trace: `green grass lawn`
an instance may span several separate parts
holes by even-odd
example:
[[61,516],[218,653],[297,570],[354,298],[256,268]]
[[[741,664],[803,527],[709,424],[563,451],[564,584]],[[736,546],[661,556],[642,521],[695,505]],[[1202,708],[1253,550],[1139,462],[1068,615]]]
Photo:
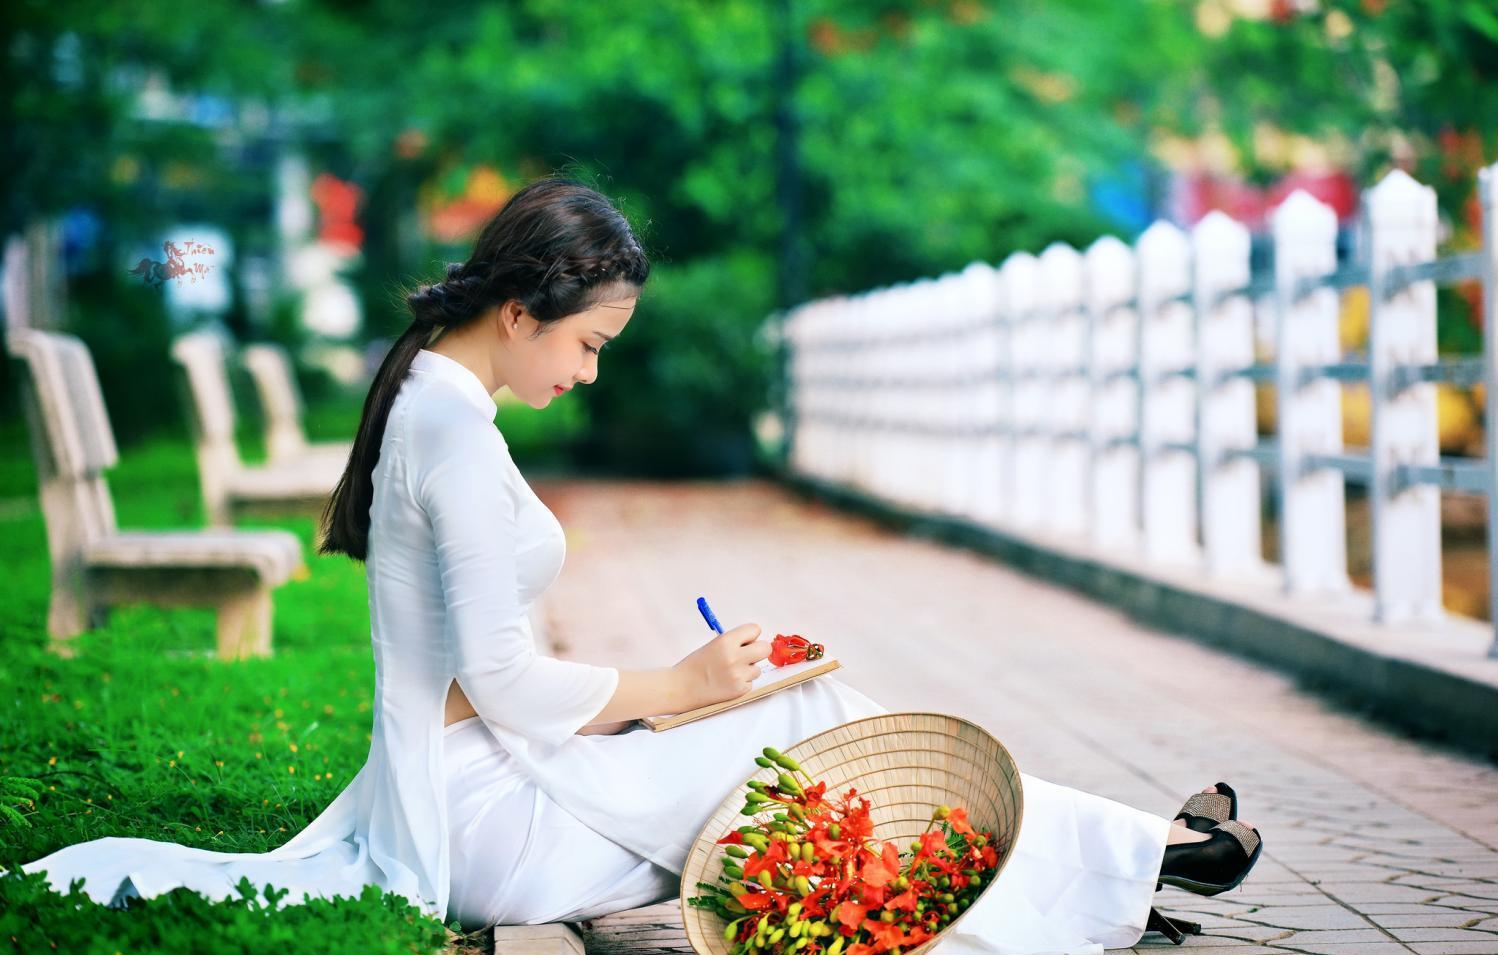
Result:
[[[0,818],[0,866],[17,866],[72,843],[111,835],[149,838],[226,851],[262,852],[276,847],[307,825],[351,780],[368,755],[374,677],[364,566],[345,559],[313,554],[314,513],[241,525],[286,527],[301,539],[311,575],[275,591],[274,657],[231,663],[213,660],[214,622],[212,611],[131,606],[114,611],[105,626],[75,638],[76,656],[66,660],[45,650],[49,567],[35,476],[22,421],[0,422],[0,550],[8,580],[0,594],[0,735],[0,777],[31,777],[42,785],[34,807],[17,806],[29,827]],[[0,877],[0,949],[25,952],[208,951],[214,950],[412,952],[442,951],[448,931],[401,898],[369,889],[362,899],[275,908],[231,902],[211,906],[185,889],[117,911],[36,888],[41,877]],[[109,478],[121,528],[202,527],[195,461],[186,439],[167,436],[123,451]],[[311,411],[308,424],[313,437],[353,434],[360,403],[350,398]]]

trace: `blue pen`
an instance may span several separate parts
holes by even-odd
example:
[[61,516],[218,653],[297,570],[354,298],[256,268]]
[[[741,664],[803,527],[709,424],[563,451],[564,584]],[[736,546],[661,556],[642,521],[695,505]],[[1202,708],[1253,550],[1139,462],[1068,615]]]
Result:
[[697,602],[698,608],[710,628],[720,635],[724,632],[704,597],[698,597]]

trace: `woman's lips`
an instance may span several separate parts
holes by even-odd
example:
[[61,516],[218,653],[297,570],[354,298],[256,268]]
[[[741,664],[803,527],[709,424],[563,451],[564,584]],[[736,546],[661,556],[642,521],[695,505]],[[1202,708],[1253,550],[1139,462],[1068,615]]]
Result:
[[555,394],[559,396],[564,393],[566,389],[565,389],[560,386],[554,386]]

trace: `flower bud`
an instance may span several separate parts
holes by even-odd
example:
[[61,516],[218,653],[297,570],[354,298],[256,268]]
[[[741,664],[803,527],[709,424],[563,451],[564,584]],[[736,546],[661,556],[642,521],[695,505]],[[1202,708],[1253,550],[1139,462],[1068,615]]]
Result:
[[798,762],[793,758],[784,754],[779,754],[770,758],[778,765],[788,770],[795,772],[799,772],[803,771]]

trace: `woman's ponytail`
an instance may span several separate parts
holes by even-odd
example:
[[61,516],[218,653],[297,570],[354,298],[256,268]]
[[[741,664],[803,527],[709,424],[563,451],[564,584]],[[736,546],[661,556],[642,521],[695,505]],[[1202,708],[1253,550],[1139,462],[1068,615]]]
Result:
[[320,554],[344,554],[362,563],[366,558],[370,508],[373,500],[373,472],[378,460],[385,427],[396,396],[417,352],[426,345],[435,326],[428,321],[416,320],[398,338],[383,360],[364,403],[360,424],[347,465],[322,514],[323,536],[316,547]]

